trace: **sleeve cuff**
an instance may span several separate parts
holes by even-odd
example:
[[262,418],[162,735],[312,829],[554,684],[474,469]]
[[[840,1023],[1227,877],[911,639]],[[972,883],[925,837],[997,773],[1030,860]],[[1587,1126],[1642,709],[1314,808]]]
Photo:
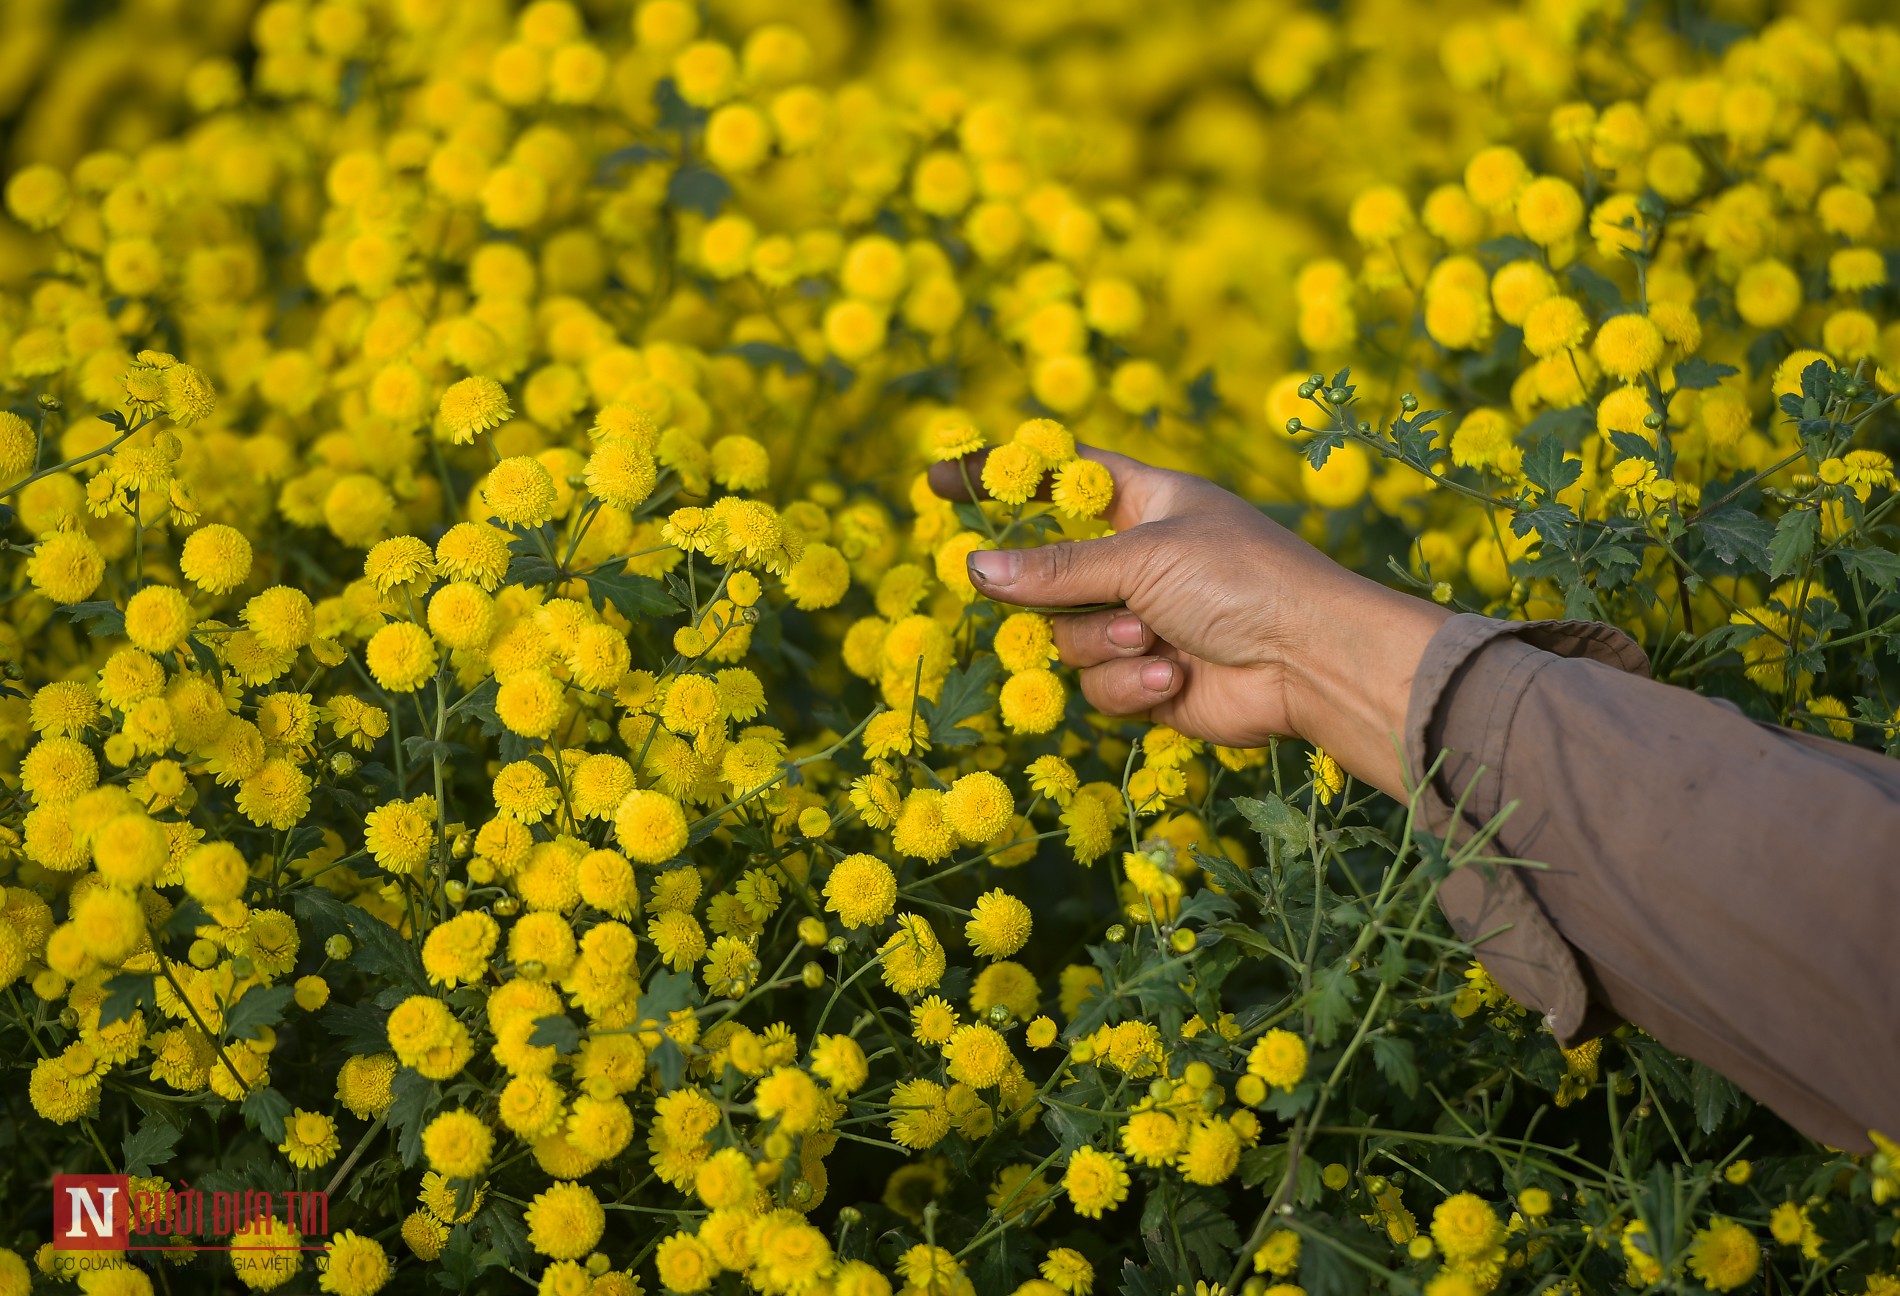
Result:
[[[1512,622],[1463,613],[1447,621],[1428,644],[1410,694],[1404,744],[1408,779],[1420,792],[1420,812],[1428,830],[1443,836],[1474,831],[1492,820],[1504,806],[1502,775],[1517,705],[1540,670],[1563,658],[1591,658],[1635,674],[1648,674],[1647,656],[1627,634],[1601,623],[1566,621]],[[1439,892],[1440,903],[1460,939],[1473,942],[1487,971],[1519,1002],[1541,1012],[1556,1038],[1567,1047],[1612,1025],[1616,1018],[1593,1004],[1577,958],[1513,867],[1476,863],[1449,873]],[[1497,842],[1497,854],[1512,855],[1508,821]],[[1515,759],[1536,759],[1535,753],[1517,753]]]

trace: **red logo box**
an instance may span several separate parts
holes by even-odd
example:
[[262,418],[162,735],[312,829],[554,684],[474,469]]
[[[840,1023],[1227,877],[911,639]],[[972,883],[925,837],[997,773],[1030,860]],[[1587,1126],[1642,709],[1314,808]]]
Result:
[[54,1247],[60,1251],[119,1250],[128,1246],[130,1209],[128,1176],[113,1174],[55,1174],[53,1182]]

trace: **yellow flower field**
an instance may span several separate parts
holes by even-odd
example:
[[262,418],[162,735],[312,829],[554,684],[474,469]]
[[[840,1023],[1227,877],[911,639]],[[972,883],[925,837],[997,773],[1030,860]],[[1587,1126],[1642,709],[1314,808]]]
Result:
[[[1820,1147],[1632,1026],[1568,1052],[1492,981],[1437,914],[1437,885],[1487,855],[1487,833],[1445,844],[1297,743],[1237,751],[1091,712],[1057,662],[1048,618],[978,597],[968,554],[1102,534],[1114,483],[1078,442],[1220,479],[1350,565],[1467,611],[1612,621],[1641,638],[1661,676],[1836,739],[1900,752],[1900,570],[1890,402],[1900,382],[1900,21],[1882,4],[1192,0],[706,0],[136,0],[74,12],[16,0],[1,6],[0,109],[8,118],[0,260],[0,901],[0,1292],[376,1291],[981,1296],[1682,1291],[1900,1294],[1900,1146],[1857,1157]],[[231,1251],[54,1247],[52,1175],[126,1174],[131,1194],[326,1193],[326,1215],[253,1219]],[[939,500],[924,470],[984,448],[982,505]]]

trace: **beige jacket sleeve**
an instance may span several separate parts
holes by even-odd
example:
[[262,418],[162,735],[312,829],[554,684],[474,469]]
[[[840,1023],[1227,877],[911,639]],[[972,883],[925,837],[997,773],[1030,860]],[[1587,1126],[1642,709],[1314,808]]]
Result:
[[1627,636],[1607,626],[1572,622],[1505,622],[1467,614],[1446,622],[1429,645],[1412,690],[1405,740],[1408,770],[1416,786],[1439,753],[1447,753],[1426,791],[1424,813],[1433,832],[1465,834],[1515,802],[1493,853],[1531,862],[1531,866],[1466,867],[1446,879],[1441,902],[1460,938],[1477,941],[1483,965],[1519,1001],[1538,1010],[1568,1047],[1626,1018],[1674,1050],[1719,1070],[1812,1138],[1850,1150],[1869,1148],[1868,1130],[1900,1135],[1900,760],[1748,719],[1735,707],[1648,679],[1645,655]]

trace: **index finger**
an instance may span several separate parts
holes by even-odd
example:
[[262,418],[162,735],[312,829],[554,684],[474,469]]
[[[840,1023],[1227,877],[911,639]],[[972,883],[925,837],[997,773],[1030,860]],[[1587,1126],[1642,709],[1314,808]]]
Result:
[[[1077,455],[1107,467],[1114,484],[1114,496],[1104,520],[1117,532],[1166,515],[1174,474],[1125,455],[1077,443]],[[928,478],[932,490],[940,497],[955,502],[992,499],[981,483],[982,467],[992,449],[986,448],[961,458],[931,465]],[[1052,474],[1046,475],[1033,499],[1045,502],[1049,501]]]

